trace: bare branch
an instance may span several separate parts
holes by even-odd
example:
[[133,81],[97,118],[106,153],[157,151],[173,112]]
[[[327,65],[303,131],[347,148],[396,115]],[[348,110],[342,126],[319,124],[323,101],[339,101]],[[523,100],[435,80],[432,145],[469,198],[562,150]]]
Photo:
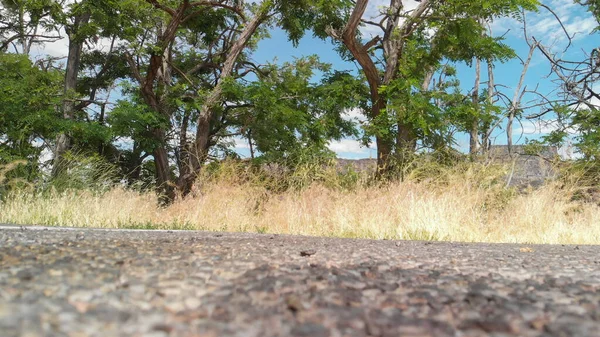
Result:
[[378,43],[382,40],[381,39],[379,36],[375,36],[375,37],[366,43],[363,47],[364,49],[368,51],[369,50],[373,47]]
[[572,38],[569,34],[564,24],[558,15],[548,6],[540,2],[539,5],[549,11],[555,18],[560,25],[568,40],[569,41],[567,46],[565,47],[565,51],[569,48],[572,43]]
[[[221,2],[215,1],[198,1],[196,2],[189,3],[189,8],[196,7],[218,7],[222,8],[227,9],[239,15],[245,23],[247,20],[243,9],[237,6],[231,6]],[[195,16],[201,12],[195,12],[183,18],[183,22],[187,22],[190,19]]]
[[137,81],[140,85],[143,85],[144,81],[138,68],[136,63],[133,58],[133,57],[129,52],[125,52],[125,57],[129,65],[132,72],[133,76]]
[[[541,43],[537,43],[538,48],[551,64],[551,70],[559,79],[566,92],[574,98],[577,103],[573,105],[584,105],[591,109],[597,108],[589,101],[593,97],[600,98],[600,95],[594,91],[592,87],[589,83],[594,75],[599,75],[599,71],[598,66],[590,67],[588,71],[583,73],[577,70],[576,66],[574,71],[562,66],[565,61],[560,59],[556,59]],[[564,71],[571,72],[566,74],[562,72]],[[586,63],[585,61],[581,63]]]
[[384,26],[383,26],[382,22],[377,23],[377,22],[372,21],[364,19],[362,19],[361,22],[365,24],[374,26],[380,28],[381,30],[385,30]]
[[520,108],[520,102],[525,92],[526,88],[522,92],[521,89],[523,86],[524,80],[535,51],[538,46],[538,42],[534,40],[535,41],[530,47],[529,53],[527,58],[524,63],[520,78],[517,86],[515,89],[514,95],[508,112],[508,119],[506,132],[507,134],[507,139],[508,151],[510,155],[512,151],[512,126],[516,113]]
[[44,39],[44,41],[41,40],[33,42],[53,42],[62,39],[62,36],[50,35],[28,34],[16,34],[6,39],[0,46],[0,50],[3,50],[9,46],[13,41],[24,38],[31,38],[32,42],[35,39]]
[[155,7],[155,8],[163,10],[171,16],[175,16],[176,12],[175,10],[167,6],[160,4],[158,0],[146,0],[146,2],[147,2]]
[[400,28],[400,30],[404,36],[410,35],[416,27],[415,23],[429,10],[431,4],[429,0],[422,0],[417,8],[413,11],[408,19],[404,21],[404,22]]

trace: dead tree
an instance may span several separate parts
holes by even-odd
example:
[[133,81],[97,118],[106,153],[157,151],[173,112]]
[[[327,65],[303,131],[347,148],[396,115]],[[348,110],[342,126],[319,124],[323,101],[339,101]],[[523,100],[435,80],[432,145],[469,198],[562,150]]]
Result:
[[507,115],[507,125],[506,129],[508,153],[512,156],[513,134],[513,125],[515,117],[520,110],[522,109],[521,102],[527,90],[527,86],[523,87],[525,78],[534,53],[537,47],[537,42],[531,43],[527,42],[530,47],[529,52],[526,60],[523,61],[523,68],[520,77],[519,81],[515,89],[514,94]]
[[481,61],[478,57],[476,60],[475,81],[474,88],[472,92],[472,101],[473,105],[476,110],[471,122],[471,126],[469,130],[470,139],[469,154],[473,156],[477,155],[479,148],[479,114],[480,110],[479,101],[480,79],[481,71]]

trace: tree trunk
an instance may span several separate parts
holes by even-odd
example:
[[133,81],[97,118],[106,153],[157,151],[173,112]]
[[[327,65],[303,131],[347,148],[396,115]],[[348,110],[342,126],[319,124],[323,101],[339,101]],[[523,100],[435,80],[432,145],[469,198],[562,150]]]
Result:
[[[416,9],[412,11],[409,17],[400,25],[402,5],[402,0],[390,0],[387,17],[383,38],[376,37],[364,45],[357,37],[357,31],[364,13],[368,5],[368,0],[357,0],[346,25],[341,32],[331,29],[327,32],[333,38],[341,41],[351,53],[360,66],[367,80],[370,90],[370,97],[372,106],[369,116],[371,120],[375,120],[386,107],[385,98],[380,97],[379,88],[390,83],[398,77],[398,67],[402,52],[402,48],[406,37],[412,33],[420,16],[424,14],[430,5],[429,0],[422,0]],[[378,171],[381,172],[388,169],[394,145],[394,139],[376,133]],[[378,43],[381,40],[385,62],[383,78],[380,74],[379,70],[371,57],[370,48]],[[408,126],[400,120],[397,126],[401,138],[407,138],[401,143],[412,144],[413,140],[409,135],[413,132]]]
[[[163,204],[167,204],[171,202],[175,199],[175,194],[172,182],[171,181],[171,174],[168,156],[168,152],[163,142],[156,145],[153,151],[154,162],[155,166],[155,173],[157,186],[160,193],[160,202]],[[156,139],[166,139],[163,129],[155,129],[153,134]]]
[[428,91],[432,80],[434,75],[435,70],[434,70],[432,66],[429,66],[427,70],[422,84],[421,89],[423,92]]
[[401,121],[399,121],[398,133],[396,141],[397,141],[397,146],[402,150],[408,151],[408,153],[414,153],[416,150],[417,142],[417,138],[411,126],[405,124]]
[[137,182],[139,182],[142,170],[143,161],[149,154],[142,154],[142,149],[135,140],[134,142],[132,151],[130,157],[126,159],[125,163],[123,164],[127,178],[128,185],[133,186]]
[[[179,170],[179,180],[182,177],[187,175],[191,171],[188,165],[189,161],[188,157],[190,152],[189,149],[188,135],[187,134],[189,126],[190,118],[190,112],[186,111],[183,116],[181,125],[181,129],[179,131],[179,149],[176,153],[177,158],[177,163]],[[181,181],[178,181],[177,186],[181,186]]]
[[[493,103],[493,97],[495,88],[494,87],[494,81],[493,66],[492,61],[488,59],[487,61],[488,73],[487,99],[487,105],[491,107]],[[489,122],[486,122],[482,131],[482,139],[481,143],[482,147],[482,154],[485,155],[488,153],[490,145],[490,134],[491,132]]]
[[25,17],[24,8],[21,4],[21,6],[19,6],[19,23],[18,21],[19,28],[19,34],[20,36],[19,40],[19,44],[21,44],[22,48],[22,54],[27,55],[29,55],[30,51],[29,44],[26,37],[25,26]]
[[417,138],[412,126],[405,124],[403,120],[398,120],[398,130],[396,140],[396,156],[397,164],[401,174],[401,178],[404,179],[404,169],[409,165],[416,150],[417,142]]
[[252,131],[250,130],[249,129],[247,134],[249,149],[250,153],[250,157],[253,161],[255,158],[255,156],[254,145],[252,141]]
[[472,102],[475,108],[475,112],[472,117],[471,126],[469,131],[470,137],[470,142],[469,153],[472,158],[477,155],[479,148],[479,115],[480,111],[479,102],[480,78],[481,70],[481,63],[480,59],[476,59],[476,64],[475,81],[474,88],[472,94]]
[[[392,165],[393,142],[393,138],[389,139],[386,137],[376,134],[375,136],[376,140],[377,150],[377,168],[378,174],[382,174],[392,169],[391,165]],[[377,118],[381,113],[383,111],[387,108],[386,103],[383,99],[381,99],[377,89],[375,90],[371,90],[371,100],[373,105],[371,112],[371,119]]]
[[[391,0],[389,10],[391,17],[388,19],[385,31],[383,44],[386,63],[386,67],[382,85],[388,85],[394,80],[398,79],[399,69],[399,62],[403,54],[403,47],[406,39],[414,30],[416,21],[429,9],[431,4],[429,0],[422,0],[416,8],[411,12],[409,17],[400,24],[400,12],[403,7],[401,0]],[[396,152],[401,165],[406,165],[410,157],[415,153],[417,144],[417,137],[413,126],[408,123],[403,119],[399,119],[397,123]],[[430,79],[426,78],[422,85],[428,87]]]
[[180,175],[178,182],[178,189],[182,196],[187,196],[192,190],[193,185],[200,171],[201,166],[207,158],[210,145],[210,139],[211,135],[210,130],[210,119],[199,116],[197,123],[197,127],[195,141],[192,149],[186,149],[190,151],[186,154],[187,164],[187,168],[185,173]]
[[[88,23],[91,15],[89,12],[75,17],[73,25],[68,32],[69,40],[69,48],[65,74],[64,89],[64,98],[62,108],[64,119],[71,120],[74,118],[75,108],[75,102],[73,96],[76,89],[82,50],[84,41],[81,37],[77,36],[80,27]],[[71,146],[72,141],[68,133],[61,133],[57,136],[54,154],[54,159],[52,173],[52,177],[55,178],[64,172],[65,168],[64,154]]]

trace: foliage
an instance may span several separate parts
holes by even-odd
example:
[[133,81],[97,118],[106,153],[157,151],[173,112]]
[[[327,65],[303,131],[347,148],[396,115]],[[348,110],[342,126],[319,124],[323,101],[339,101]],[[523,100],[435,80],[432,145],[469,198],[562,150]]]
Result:
[[17,160],[26,160],[28,165],[20,166],[11,172],[29,180],[33,179],[38,175],[40,168],[37,163],[44,158],[40,157],[44,149],[44,143],[50,140],[62,126],[58,121],[58,111],[61,71],[43,71],[37,67],[24,55],[0,54],[0,71],[3,75],[0,80],[0,165],[5,165]]
[[[574,152],[585,160],[596,161],[600,158],[600,112],[596,109],[585,108],[579,109],[574,109],[565,105],[553,104],[551,107],[557,118],[550,121],[557,127],[546,135],[542,137],[541,142],[548,145],[559,147],[567,145],[572,146]],[[548,122],[541,119],[540,123]]]
[[46,41],[53,41],[57,37],[51,33],[56,30],[58,25],[54,18],[62,12],[61,4],[57,1],[49,0],[0,0],[0,52],[5,52],[10,49],[17,53],[29,54],[30,46],[42,44]]
[[584,158],[594,160],[600,160],[600,111],[596,109],[586,109],[577,111],[570,124],[571,129],[577,130],[576,145],[579,150],[584,157]]
[[[239,127],[240,133],[254,143],[255,148],[267,161],[289,160],[296,156],[309,150],[315,153],[329,153],[326,147],[330,139],[338,140],[345,136],[355,135],[356,131],[352,122],[344,119],[342,113],[356,105],[356,87],[361,85],[350,74],[343,72],[331,72],[330,65],[320,62],[315,56],[298,59],[292,63],[285,63],[281,66],[271,65],[266,71],[266,75],[246,85],[244,81],[231,82],[228,88],[228,100],[238,100],[240,108],[235,110],[231,127]],[[320,83],[310,83],[318,71],[322,77]]]

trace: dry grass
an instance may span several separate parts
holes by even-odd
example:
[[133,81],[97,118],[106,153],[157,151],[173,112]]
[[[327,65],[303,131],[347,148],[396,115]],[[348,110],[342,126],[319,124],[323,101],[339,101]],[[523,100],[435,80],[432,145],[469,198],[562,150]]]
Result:
[[573,190],[553,185],[522,193],[504,189],[501,169],[467,163],[461,167],[450,169],[436,168],[435,172],[414,171],[406,181],[379,186],[359,182],[354,184],[354,188],[339,188],[344,183],[335,179],[317,181],[304,188],[289,188],[281,192],[275,192],[264,179],[249,179],[248,171],[240,173],[237,168],[221,170],[219,174],[204,178],[195,196],[177,202],[166,208],[158,207],[156,195],[117,188],[104,193],[70,191],[39,194],[22,192],[14,194],[0,204],[0,223],[57,225],[81,227],[188,229],[223,231],[240,231],[386,239],[442,240],[492,242],[600,244],[600,209],[596,204],[571,202]]

